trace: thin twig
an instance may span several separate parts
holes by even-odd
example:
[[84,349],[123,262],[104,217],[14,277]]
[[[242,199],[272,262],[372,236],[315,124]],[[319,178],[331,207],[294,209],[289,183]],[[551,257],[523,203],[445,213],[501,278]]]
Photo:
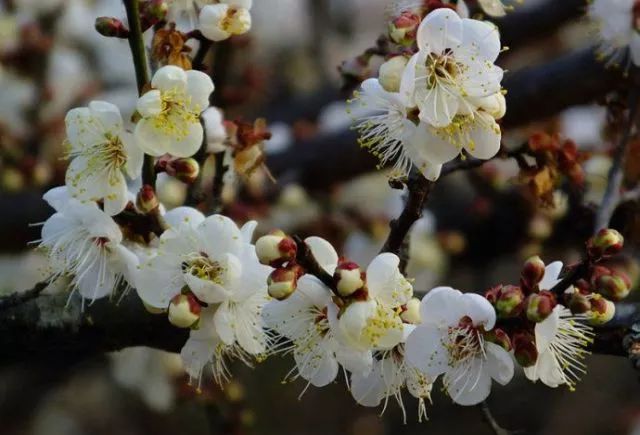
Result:
[[332,276],[322,268],[313,254],[309,246],[298,236],[293,236],[297,246],[297,254],[296,259],[297,263],[305,269],[306,273],[310,274],[316,277],[335,293],[337,294]]
[[407,262],[406,253],[402,253],[402,247],[406,237],[412,226],[422,215],[426,201],[434,182],[428,180],[423,176],[417,170],[413,170],[409,176],[406,185],[408,189],[408,193],[404,208],[399,217],[390,222],[390,232],[387,239],[384,244],[380,252],[389,252],[400,256],[401,262],[400,268],[403,269]]
[[638,111],[638,106],[640,102],[640,88],[634,86],[630,98],[629,113],[624,130],[614,154],[611,168],[609,172],[606,190],[601,205],[598,210],[596,215],[594,233],[603,228],[608,227],[610,220],[616,208],[620,201],[620,191],[624,175],[624,160],[627,150],[627,146],[630,140]]
[[586,277],[591,269],[592,263],[588,258],[585,258],[571,268],[569,273],[559,282],[550,289],[548,290],[555,294],[558,298],[562,297],[566,289],[575,284],[579,280]]
[[[129,35],[128,39],[135,69],[138,92],[140,96],[144,93],[146,87],[150,80],[140,18],[139,11],[139,0],[123,0],[129,25]],[[155,164],[153,156],[145,154],[142,172],[142,181],[143,185],[151,185],[155,190],[156,176],[154,165]]]

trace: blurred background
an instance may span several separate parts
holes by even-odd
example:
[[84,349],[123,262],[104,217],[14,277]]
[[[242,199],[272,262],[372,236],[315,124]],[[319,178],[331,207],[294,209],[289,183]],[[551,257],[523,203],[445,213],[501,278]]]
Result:
[[[349,152],[346,158],[336,151],[357,148],[346,101],[353,90],[353,79],[376,73],[374,66],[361,71],[354,59],[376,43],[397,3],[390,0],[253,0],[251,33],[227,41],[225,67],[213,72],[217,103],[228,119],[265,119],[273,137],[265,143],[266,165],[278,182],[274,184],[263,169],[241,184],[231,179],[224,191],[224,212],[237,220],[259,219],[261,233],[277,227],[290,233],[319,235],[332,241],[344,255],[364,265],[377,253],[387,234],[389,220],[400,214],[403,192],[389,188],[386,177],[364,151]],[[428,422],[417,423],[417,404],[406,396],[407,423],[393,400],[384,411],[357,406],[341,381],[324,389],[306,388],[304,382],[281,383],[293,363],[288,357],[272,357],[252,371],[237,363],[231,383],[222,389],[205,379],[200,390],[188,384],[178,355],[145,348],[130,348],[114,354],[80,358],[40,355],[31,359],[4,358],[0,347],[0,435],[163,434],[344,434],[493,433],[479,408],[454,407],[440,391],[434,391]],[[49,188],[64,183],[64,116],[69,109],[99,98],[118,104],[126,120],[133,113],[138,96],[127,41],[102,37],[93,29],[96,16],[124,17],[120,0],[0,0],[0,295],[28,289],[46,277],[46,261],[26,244],[39,238],[39,229],[28,225],[44,221],[52,212],[40,197]],[[601,202],[610,161],[606,110],[597,104],[582,105],[587,98],[578,98],[559,113],[525,113],[505,131],[505,146],[516,148],[534,132],[558,133],[575,141],[590,158],[582,165],[586,182],[579,188],[566,184],[550,193],[545,204],[533,201],[514,161],[495,160],[474,171],[463,171],[443,179],[431,196],[425,216],[411,229],[409,274],[418,292],[444,283],[470,291],[481,291],[497,283],[517,282],[522,260],[537,253],[546,260],[575,261],[592,225],[592,205]],[[574,392],[530,384],[520,372],[508,387],[495,386],[488,402],[498,423],[519,433],[640,434],[640,398],[638,375],[625,358],[594,355],[588,359],[589,372]],[[585,0],[526,0],[501,23],[514,44],[501,58],[501,65],[512,74],[580,52],[595,44],[593,28],[584,17]],[[190,202],[193,191],[174,179],[161,178],[159,194],[167,208]],[[617,213],[620,220],[638,210],[634,201]],[[536,19],[536,34],[516,24]],[[634,256],[637,239],[630,238]]]

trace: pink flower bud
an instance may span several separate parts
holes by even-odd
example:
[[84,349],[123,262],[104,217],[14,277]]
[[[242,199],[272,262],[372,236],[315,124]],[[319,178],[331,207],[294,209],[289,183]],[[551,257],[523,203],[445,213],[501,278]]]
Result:
[[341,296],[346,297],[350,296],[357,291],[363,288],[365,284],[365,275],[357,263],[346,261],[340,261],[336,268],[333,276],[337,291]]
[[186,184],[191,184],[195,182],[199,174],[200,167],[197,161],[192,158],[178,158],[166,162],[165,171],[166,169],[167,174],[172,176]]
[[526,314],[528,319],[533,322],[540,322],[546,319],[551,313],[557,304],[555,295],[549,291],[545,290],[538,293],[533,293],[528,296],[526,302]]
[[293,239],[280,230],[276,230],[265,236],[258,239],[255,245],[256,251],[259,261],[263,264],[278,268],[295,259],[297,254],[297,245]]
[[175,326],[182,328],[189,328],[194,327],[200,318],[201,311],[201,307],[196,297],[193,294],[189,293],[187,294],[178,294],[172,299],[169,306],[168,315],[169,321]]
[[545,263],[541,260],[539,256],[533,256],[526,260],[523,266],[521,273],[521,282],[522,286],[526,291],[531,292],[539,283],[542,279],[544,275],[545,271]]
[[303,274],[303,270],[299,265],[293,264],[289,266],[275,269],[270,275],[267,282],[268,284],[268,292],[270,296],[278,300],[283,300],[289,297],[297,288],[297,279]]
[[168,11],[168,7],[165,0],[147,0],[140,2],[139,7],[142,30],[143,32],[161,21],[165,20]]
[[608,299],[614,301],[619,301],[627,297],[631,289],[631,282],[628,276],[623,272],[613,270],[610,274],[602,274],[597,277],[594,282],[593,285],[594,290],[604,296]]
[[502,329],[498,328],[495,328],[491,330],[484,333],[484,338],[485,340],[500,346],[508,352],[512,350],[512,344],[511,340],[506,332]]
[[109,37],[114,37],[124,39],[128,38],[129,34],[129,31],[124,25],[121,21],[113,17],[98,17],[95,22],[95,28],[97,32],[104,36]]
[[420,23],[421,19],[419,15],[411,11],[404,11],[399,16],[392,19],[389,25],[389,37],[395,42],[402,45],[409,46],[415,41],[418,27]]
[[538,357],[538,353],[535,341],[535,338],[533,334],[527,331],[518,331],[512,335],[512,342],[515,358],[521,367],[528,367],[533,366],[536,362]]
[[582,314],[587,312],[591,309],[591,305],[588,296],[579,291],[575,291],[572,293],[564,295],[567,301],[567,305],[573,314]]
[[592,325],[603,325],[612,319],[615,314],[615,307],[614,303],[606,299],[601,294],[592,294],[590,299],[591,309],[587,312],[585,314]]
[[137,195],[136,204],[139,210],[145,213],[148,213],[155,210],[159,207],[159,202],[154,190],[152,186],[148,185],[143,185]]
[[519,316],[521,314],[524,307],[525,295],[519,286],[506,285],[500,289],[495,304],[496,311],[499,317],[504,318],[511,318]]
[[587,249],[590,256],[597,259],[599,258],[612,256],[620,252],[624,245],[624,238],[619,232],[613,229],[605,228],[600,230],[597,234],[590,239],[587,244]]

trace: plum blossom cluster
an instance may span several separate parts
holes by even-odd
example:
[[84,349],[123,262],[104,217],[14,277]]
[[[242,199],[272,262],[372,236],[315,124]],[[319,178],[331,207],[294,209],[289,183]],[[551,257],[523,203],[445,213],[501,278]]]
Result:
[[398,47],[380,67],[378,77],[365,80],[354,98],[358,110],[364,112],[354,126],[360,133],[360,144],[380,159],[380,165],[393,164],[393,176],[404,177],[414,166],[429,180],[438,179],[443,164],[459,156],[468,154],[479,159],[490,159],[500,150],[501,130],[496,121],[504,116],[507,106],[500,86],[504,71],[494,64],[501,50],[499,34],[495,25],[485,21],[462,18],[449,7],[439,7],[424,16],[414,11],[404,11],[391,23],[390,38]]
[[[595,335],[592,328],[613,319],[616,303],[629,295],[631,280],[609,260],[623,248],[622,235],[606,228],[589,240],[581,263],[569,267],[562,278],[563,263],[546,264],[537,256],[525,262],[518,285],[498,285],[481,294],[439,285],[419,300],[398,254],[382,251],[364,268],[339,254],[329,241],[313,236],[303,240],[276,230],[253,241],[257,222],[247,219],[242,226],[223,214],[206,215],[195,208],[183,206],[167,211],[157,198],[151,174],[161,172],[191,185],[201,176],[197,153],[214,154],[238,174],[246,175],[265,163],[261,145],[270,135],[263,120],[228,122],[220,110],[209,105],[215,87],[210,75],[192,68],[183,33],[176,32],[175,22],[156,32],[151,49],[160,65],[140,91],[134,115],[126,122],[115,105],[100,100],[69,111],[65,119],[67,168],[65,186],[54,188],[43,196],[56,212],[43,224],[40,246],[48,255],[54,279],[66,275],[84,301],[117,296],[133,288],[149,313],[164,315],[173,326],[190,331],[180,355],[186,371],[198,387],[209,373],[219,384],[231,377],[229,362],[237,359],[250,367],[275,354],[292,355],[294,363],[285,380],[303,379],[306,389],[335,383],[342,376],[356,403],[384,410],[391,398],[405,412],[404,391],[416,399],[418,420],[424,419],[434,385],[440,384],[453,402],[467,407],[486,400],[495,382],[504,386],[512,380],[517,363],[531,381],[573,389],[586,369],[583,360]],[[488,22],[466,18],[460,1],[458,12],[447,3],[430,1],[417,8],[403,10],[391,21],[388,36],[398,48],[381,66],[378,76],[364,81],[355,101],[366,112],[357,123],[362,145],[395,168],[395,176],[406,177],[414,166],[430,181],[438,178],[443,164],[462,155],[488,160],[500,150],[501,132],[497,122],[506,112],[501,83],[503,70],[494,64],[501,50],[497,28]],[[198,28],[207,39],[218,41],[249,30],[251,1],[174,0],[166,2],[146,1],[142,8],[143,30],[167,17],[198,16]],[[562,146],[539,138],[537,150],[579,178],[578,153],[569,143]],[[130,37],[120,22],[101,20],[98,27],[104,35]],[[500,17],[506,10],[501,1],[479,1],[486,13]],[[568,279],[579,272],[584,279]]]

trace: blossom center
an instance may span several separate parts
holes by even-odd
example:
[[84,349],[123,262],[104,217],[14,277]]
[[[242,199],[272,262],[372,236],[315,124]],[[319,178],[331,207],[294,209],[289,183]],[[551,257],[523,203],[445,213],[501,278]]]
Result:
[[190,125],[199,122],[199,112],[196,111],[197,108],[192,108],[190,98],[184,92],[173,89],[168,91],[161,92],[161,113],[154,118],[154,128],[168,135],[175,137],[179,140],[186,138],[190,133]]
[[448,351],[449,359],[449,365],[453,367],[462,363],[468,362],[476,358],[484,355],[483,346],[483,341],[481,333],[473,324],[471,319],[467,316],[462,318],[457,326],[450,327],[448,331],[448,342],[444,344]]
[[183,272],[188,273],[201,279],[213,282],[221,286],[224,282],[224,273],[226,269],[223,265],[216,261],[211,260],[206,253],[201,252],[197,254],[189,260],[183,263],[182,268],[183,268]]
[[447,50],[440,55],[433,53],[428,54],[425,64],[427,72],[427,89],[433,89],[440,81],[444,81],[448,83],[454,83],[460,72],[460,64],[453,58],[451,50]]

